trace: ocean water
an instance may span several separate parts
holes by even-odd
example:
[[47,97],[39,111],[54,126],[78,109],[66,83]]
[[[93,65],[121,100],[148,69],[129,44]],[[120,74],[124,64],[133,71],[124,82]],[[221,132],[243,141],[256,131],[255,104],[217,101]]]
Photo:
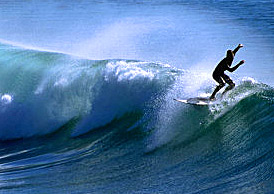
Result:
[[[113,1],[109,0],[77,1],[17,1],[0,1],[0,193],[274,193],[274,187],[274,64],[274,2],[270,0],[229,1],[143,0]],[[214,67],[225,55],[227,49],[233,49],[240,43],[245,45],[235,56],[234,64],[243,59],[247,62],[234,72],[229,74],[236,84],[236,88],[229,92],[224,98],[209,106],[194,106],[176,102],[172,98],[185,98],[210,95],[216,85],[211,76]]]

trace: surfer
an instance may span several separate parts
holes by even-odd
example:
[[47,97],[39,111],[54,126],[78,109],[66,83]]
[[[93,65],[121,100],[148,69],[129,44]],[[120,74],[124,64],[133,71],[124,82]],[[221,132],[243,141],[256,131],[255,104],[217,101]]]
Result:
[[214,80],[220,84],[215,88],[215,89],[211,96],[210,95],[210,100],[215,100],[215,96],[218,91],[225,86],[225,83],[229,84],[229,85],[222,94],[224,94],[235,87],[235,83],[231,80],[229,76],[228,76],[224,73],[227,69],[230,72],[234,72],[240,65],[244,64],[245,61],[243,60],[241,61],[236,65],[232,68],[231,67],[236,52],[244,45],[240,44],[232,51],[233,50],[228,50],[226,56],[217,66],[214,71],[212,77],[213,75]]

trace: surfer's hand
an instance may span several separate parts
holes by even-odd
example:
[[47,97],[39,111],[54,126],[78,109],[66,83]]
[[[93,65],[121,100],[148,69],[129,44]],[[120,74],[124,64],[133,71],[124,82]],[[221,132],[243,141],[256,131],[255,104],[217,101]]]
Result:
[[243,44],[239,44],[238,46],[239,48],[243,47]]
[[240,61],[239,65],[240,64],[241,65],[245,63],[245,61],[244,60]]

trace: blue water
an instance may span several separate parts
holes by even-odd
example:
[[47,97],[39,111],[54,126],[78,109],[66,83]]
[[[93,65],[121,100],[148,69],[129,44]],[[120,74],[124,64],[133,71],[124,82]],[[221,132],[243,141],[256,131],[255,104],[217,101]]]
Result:
[[[0,1],[0,193],[273,193],[274,151],[274,73],[273,69],[274,29],[274,4],[272,0],[250,1],[186,1],[182,0],[170,1],[166,0],[152,1],[47,1]],[[240,43],[245,44],[235,57],[234,64],[243,59],[247,62],[231,75],[237,87],[228,93],[222,101],[217,101],[214,105],[199,107],[178,103],[172,98],[185,98],[210,95],[216,85],[211,76],[214,67],[225,55],[227,49],[233,49]]]

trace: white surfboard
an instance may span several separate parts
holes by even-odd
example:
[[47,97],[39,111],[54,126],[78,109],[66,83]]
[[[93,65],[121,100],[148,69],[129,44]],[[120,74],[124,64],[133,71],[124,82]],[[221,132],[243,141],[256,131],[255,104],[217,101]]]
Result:
[[197,98],[181,99],[173,99],[176,101],[188,104],[197,105],[203,106],[210,105],[214,103],[214,101],[212,101],[208,98],[196,97]]

